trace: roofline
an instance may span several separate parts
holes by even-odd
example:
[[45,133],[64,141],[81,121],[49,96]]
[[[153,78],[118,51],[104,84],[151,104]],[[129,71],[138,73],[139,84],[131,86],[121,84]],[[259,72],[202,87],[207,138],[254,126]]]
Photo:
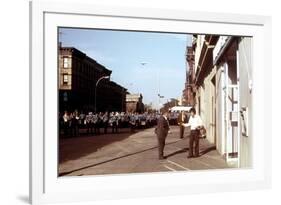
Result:
[[72,52],[74,51],[79,53],[83,56],[90,61],[91,61],[96,64],[100,67],[105,70],[111,74],[112,72],[113,71],[106,68],[106,67],[99,63],[94,59],[89,56],[85,53],[74,47],[67,47],[61,46],[60,49],[68,49],[72,51]]

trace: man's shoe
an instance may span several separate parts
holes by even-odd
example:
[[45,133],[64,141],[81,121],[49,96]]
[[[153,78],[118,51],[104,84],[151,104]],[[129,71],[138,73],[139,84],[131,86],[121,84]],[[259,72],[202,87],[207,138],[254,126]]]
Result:
[[193,155],[189,155],[189,156],[186,157],[188,158],[193,158],[194,156]]

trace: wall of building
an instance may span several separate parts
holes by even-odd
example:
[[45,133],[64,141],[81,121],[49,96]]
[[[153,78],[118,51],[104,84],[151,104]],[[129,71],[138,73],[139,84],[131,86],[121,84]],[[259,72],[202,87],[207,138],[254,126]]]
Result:
[[206,78],[204,82],[204,86],[199,86],[197,94],[196,92],[197,100],[196,109],[202,120],[205,128],[206,130],[206,137],[209,142],[215,144],[216,140],[215,131],[215,108],[213,103],[212,105],[212,100],[214,100],[215,87],[212,83],[209,78]]
[[242,132],[244,132],[243,128],[244,124],[243,118],[242,120],[241,118],[240,135],[241,146],[240,149],[241,155],[240,166],[243,167],[250,167],[252,163],[252,147],[253,139],[252,132],[250,128],[250,122],[252,122],[252,116],[251,118],[252,108],[252,97],[251,92],[249,88],[249,80],[252,80],[248,77],[252,76],[252,39],[250,38],[242,38],[239,42],[238,47],[239,55],[238,53],[239,61],[239,73],[240,95],[240,110],[245,107],[248,111],[248,120],[245,120],[246,126],[248,130],[248,136],[244,136]]
[[216,75],[216,93],[215,97],[216,107],[216,147],[219,153],[222,155],[225,153],[225,128],[224,130],[225,124],[224,114],[225,112],[225,105],[224,94],[225,78],[224,65],[222,64],[217,66],[216,65],[217,70]]
[[212,80],[216,72],[215,68],[213,70],[204,80],[204,90],[201,94],[201,104],[202,102],[201,109],[201,116],[205,126],[206,132],[206,136],[209,142],[211,143],[215,143],[216,139],[215,134],[215,86]]

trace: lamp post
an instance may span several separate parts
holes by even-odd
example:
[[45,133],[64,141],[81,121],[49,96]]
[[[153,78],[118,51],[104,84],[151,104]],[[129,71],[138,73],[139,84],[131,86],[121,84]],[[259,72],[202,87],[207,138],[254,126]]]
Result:
[[97,88],[97,87],[100,81],[104,79],[108,79],[111,77],[109,76],[104,76],[100,77],[97,81],[95,85],[95,108],[94,106],[95,110],[94,108],[96,114],[96,99],[98,98],[96,96],[97,92],[96,94]]
[[159,112],[160,114],[161,107],[162,105],[161,104],[161,100],[160,102],[161,98],[163,98],[165,97],[159,94],[161,93],[158,93],[158,98],[159,96],[158,100],[159,98]]

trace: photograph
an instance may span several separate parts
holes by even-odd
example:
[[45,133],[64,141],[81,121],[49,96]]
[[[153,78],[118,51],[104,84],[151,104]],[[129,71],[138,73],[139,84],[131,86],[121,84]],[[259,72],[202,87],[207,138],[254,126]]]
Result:
[[169,172],[186,172],[202,170],[231,169],[244,169],[251,168],[253,163],[252,156],[253,142],[252,129],[252,69],[253,41],[251,36],[224,35],[201,33],[177,33],[158,31],[143,31],[65,27],[57,27],[57,56],[58,60],[57,75],[57,103],[58,177]]

